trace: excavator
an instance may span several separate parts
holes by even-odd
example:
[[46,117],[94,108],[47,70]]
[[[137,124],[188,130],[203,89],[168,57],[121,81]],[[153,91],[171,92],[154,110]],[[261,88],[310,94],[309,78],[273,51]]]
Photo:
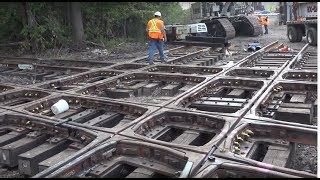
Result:
[[[199,40],[204,39],[207,41],[208,37],[211,37],[210,42],[224,39],[228,40],[233,38],[238,35],[247,36],[257,36],[262,34],[262,30],[261,26],[255,17],[246,15],[252,10],[251,5],[246,2],[216,2],[218,3],[210,2],[197,2],[192,4],[191,5],[191,18],[195,21],[200,21],[194,24],[182,25],[171,25],[167,26],[167,34],[169,41],[179,40],[188,38],[191,39],[195,39]],[[192,26],[204,27],[205,24],[207,32],[197,32],[197,30],[192,30]]]
[[[192,15],[195,19],[199,18],[203,19],[199,23],[206,23],[208,30],[208,35],[216,37],[224,37],[228,39],[231,39],[238,35],[245,36],[257,36],[262,34],[262,29],[255,16],[247,15],[252,11],[251,6],[248,2],[226,2],[214,3],[198,2],[192,5]],[[200,9],[200,13],[195,9]]]

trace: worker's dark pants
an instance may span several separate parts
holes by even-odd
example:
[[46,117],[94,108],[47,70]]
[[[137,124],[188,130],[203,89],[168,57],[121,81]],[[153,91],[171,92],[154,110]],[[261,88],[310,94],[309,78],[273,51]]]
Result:
[[268,26],[264,25],[265,31],[264,35],[265,34],[268,34]]
[[153,63],[154,59],[155,49],[156,46],[158,50],[159,52],[161,62],[162,60],[163,62],[165,57],[164,55],[163,44],[163,40],[161,39],[151,39],[150,42],[149,55],[148,59],[149,63]]

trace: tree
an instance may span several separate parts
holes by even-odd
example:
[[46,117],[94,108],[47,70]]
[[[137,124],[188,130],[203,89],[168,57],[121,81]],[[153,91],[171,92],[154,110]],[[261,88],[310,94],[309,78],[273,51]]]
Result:
[[[92,42],[108,46],[126,41],[134,40],[134,41],[147,39],[145,28],[148,21],[153,17],[153,12],[160,11],[163,15],[165,25],[173,23],[182,23],[187,20],[186,17],[187,14],[183,11],[178,2],[85,2],[0,2],[0,44],[16,42],[27,40],[32,52],[39,52],[51,48],[68,47],[73,46],[76,50],[84,43]],[[27,49],[23,46],[23,51]]]
[[71,20],[72,29],[74,44],[76,45],[80,45],[84,39],[84,32],[82,18],[80,3],[78,2],[70,2],[70,6],[71,14],[70,12]]
[[[30,3],[26,2],[23,3],[26,17],[27,22],[27,26],[29,30],[30,29],[34,28],[36,22],[35,21],[35,17],[32,11],[32,9]],[[29,41],[31,50],[31,52],[36,53],[38,49],[36,41],[30,34],[31,33],[28,33],[28,37],[27,37]]]

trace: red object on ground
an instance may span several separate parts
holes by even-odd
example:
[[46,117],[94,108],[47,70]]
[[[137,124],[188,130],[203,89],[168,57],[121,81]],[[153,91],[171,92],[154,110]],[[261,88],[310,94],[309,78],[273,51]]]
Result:
[[287,52],[288,50],[288,46],[286,46],[284,47],[279,49],[280,52]]

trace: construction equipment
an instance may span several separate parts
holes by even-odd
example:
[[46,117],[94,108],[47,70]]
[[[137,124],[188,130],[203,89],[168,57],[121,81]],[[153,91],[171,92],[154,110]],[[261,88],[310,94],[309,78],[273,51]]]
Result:
[[293,12],[293,16],[291,21],[287,21],[286,26],[287,24],[287,35],[290,42],[300,42],[305,35],[306,39],[309,44],[313,46],[317,46],[317,3],[315,2],[293,2],[292,6]]
[[191,5],[192,12],[191,14],[191,18],[196,21],[200,21],[200,23],[206,23],[208,30],[208,36],[217,37],[223,37],[229,39],[233,38],[237,35],[253,36],[257,36],[262,34],[262,29],[256,18],[253,16],[246,16],[252,10],[251,5],[247,2],[239,3],[241,2],[219,2],[215,3],[211,2],[197,2],[192,4]]
[[202,46],[217,47],[224,47],[228,45],[227,39],[223,37],[208,37],[208,32],[207,27],[205,23],[195,23],[197,24],[177,25],[167,25],[166,28],[167,39],[171,44],[180,45]]
[[206,46],[220,46],[224,47],[228,46],[227,40],[234,38],[237,35],[253,36],[257,36],[262,33],[262,29],[256,18],[252,16],[243,15],[252,10],[251,5],[247,3],[243,3],[225,2],[227,3],[219,2],[215,3],[211,2],[198,2],[191,4],[192,13],[190,18],[199,22],[192,24],[182,25],[178,24],[172,25],[167,25],[166,28],[167,38],[169,42],[173,42],[173,44],[187,45]]
[[177,25],[166,25],[166,32],[168,41],[181,40],[187,39],[186,38],[186,36],[207,36],[207,27],[205,23],[195,23],[197,24]]

